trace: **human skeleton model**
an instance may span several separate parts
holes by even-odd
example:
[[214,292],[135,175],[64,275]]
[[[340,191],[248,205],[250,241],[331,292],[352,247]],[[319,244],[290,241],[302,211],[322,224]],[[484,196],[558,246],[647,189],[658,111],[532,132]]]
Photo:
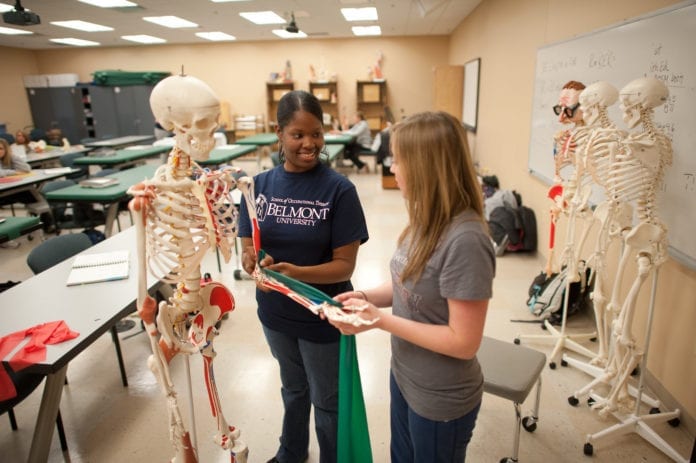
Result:
[[[579,101],[583,109],[583,117],[589,132],[588,139],[582,150],[576,157],[576,176],[579,184],[570,203],[570,211],[579,211],[583,214],[589,214],[588,202],[593,183],[606,190],[610,166],[619,141],[625,137],[625,131],[617,129],[608,117],[607,108],[618,100],[618,91],[609,83],[600,81],[590,85],[579,95]],[[594,211],[594,221],[586,220],[578,245],[568,250],[571,255],[567,256],[570,275],[577,275],[577,266],[581,259],[581,252],[590,230],[596,221],[600,223],[600,229],[594,251],[587,260],[587,265],[594,269],[594,287],[592,296],[597,328],[598,350],[591,363],[603,366],[606,364],[609,325],[613,317],[605,313],[608,300],[608,276],[606,270],[606,254],[611,241],[625,227],[630,227],[631,209],[622,207],[628,205],[616,200],[602,202]]]
[[[227,423],[222,413],[212,368],[215,355],[212,342],[218,332],[215,326],[224,314],[234,309],[234,298],[223,284],[201,282],[200,264],[206,252],[216,245],[225,259],[229,260],[236,236],[237,214],[229,199],[229,190],[234,181],[229,170],[204,171],[194,161],[206,159],[214,144],[214,132],[219,114],[219,101],[210,88],[198,79],[184,75],[169,77],[161,81],[152,91],[150,102],[156,120],[166,129],[175,132],[175,146],[169,154],[167,164],[159,167],[152,178],[128,190],[134,197],[129,206],[136,217],[139,263],[138,312],[145,324],[153,352],[148,362],[167,398],[171,439],[177,453],[171,462],[198,462],[196,452],[180,412],[177,396],[168,366],[171,359],[179,353],[187,354],[202,353],[205,379],[213,415],[217,421],[218,432],[214,441],[230,452],[232,463],[246,463],[248,448],[239,438],[239,431]],[[176,285],[175,294],[157,308],[155,300],[147,294],[147,273],[148,269],[164,283]]]
[[[652,119],[653,109],[664,103],[668,96],[668,90],[662,82],[653,78],[640,78],[629,83],[621,91],[620,95],[624,121],[632,129],[642,122],[643,132],[627,135],[620,143],[610,166],[607,185],[610,202],[633,203],[636,211],[636,225],[622,235],[624,250],[620,260],[617,275],[608,310],[618,310],[612,325],[610,357],[606,369],[606,379],[614,377],[610,391],[606,398],[598,401],[594,406],[603,415],[619,410],[624,412],[631,404],[628,389],[628,379],[645,354],[633,339],[632,326],[639,291],[647,277],[665,261],[667,244],[665,226],[656,215],[656,196],[666,168],[672,161],[672,151],[670,139],[656,129]],[[621,301],[620,280],[630,257],[635,257],[637,261],[637,275],[622,303]]]

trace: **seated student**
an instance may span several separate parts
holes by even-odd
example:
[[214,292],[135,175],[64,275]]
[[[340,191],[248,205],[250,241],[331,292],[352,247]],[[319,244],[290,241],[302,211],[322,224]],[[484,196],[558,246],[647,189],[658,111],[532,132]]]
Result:
[[359,172],[369,172],[369,166],[359,159],[359,153],[364,150],[371,150],[371,134],[369,126],[365,119],[364,115],[361,111],[357,111],[353,117],[353,123],[348,129],[344,128],[349,124],[344,123],[342,129],[344,130],[332,130],[331,133],[341,133],[355,136],[355,140],[351,143],[346,145],[344,152],[344,158],[351,160]]
[[376,164],[383,164],[384,159],[391,156],[390,148],[389,144],[390,142],[390,135],[391,123],[387,122],[387,127],[376,135],[374,140],[371,146],[371,151],[376,152]]
[[17,156],[13,155],[11,147],[7,140],[0,138],[0,177],[4,177],[21,173],[26,173],[31,171],[31,166],[24,160]]
[[18,130],[15,134],[15,142],[11,146],[11,151],[14,156],[22,160],[26,161],[27,155],[31,150],[29,146],[30,141],[28,135],[21,130]]

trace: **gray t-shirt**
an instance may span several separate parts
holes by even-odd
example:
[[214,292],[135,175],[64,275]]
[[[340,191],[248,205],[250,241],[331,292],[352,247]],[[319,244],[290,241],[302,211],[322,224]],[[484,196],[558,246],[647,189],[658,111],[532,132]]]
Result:
[[[472,212],[468,211],[455,218],[428,262],[422,275],[416,283],[410,280],[402,285],[399,278],[407,259],[406,254],[408,242],[398,247],[390,263],[393,287],[393,313],[398,316],[424,323],[443,325],[448,324],[449,314],[447,299],[468,300],[481,300],[490,299],[492,295],[492,283],[495,272],[495,254],[490,238],[483,225]],[[419,415],[434,421],[446,421],[458,418],[469,412],[480,402],[483,391],[483,376],[477,359],[463,360],[441,354],[420,347],[395,336],[391,336],[392,354],[391,369],[399,388],[410,407]]]

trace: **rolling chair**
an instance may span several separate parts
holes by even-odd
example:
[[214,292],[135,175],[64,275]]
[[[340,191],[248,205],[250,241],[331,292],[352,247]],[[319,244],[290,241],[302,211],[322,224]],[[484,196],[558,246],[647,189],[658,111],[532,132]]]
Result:
[[[15,387],[17,394],[14,398],[0,402],[0,415],[7,413],[9,418],[12,431],[18,429],[14,412],[14,408],[27,398],[42,382],[46,376],[41,374],[27,373],[22,371],[14,372],[10,368],[3,364],[2,366],[6,371]],[[68,449],[61,415],[59,410],[56,420],[56,424],[62,452]]]
[[29,134],[30,141],[38,142],[39,140],[47,141],[47,137],[46,132],[44,129],[38,128],[32,128]]
[[9,143],[7,144],[12,145],[14,142],[15,144],[15,139],[13,135],[8,133],[0,133],[0,138],[6,139],[5,140]]
[[[84,233],[75,233],[73,234],[60,235],[48,239],[31,250],[27,257],[27,263],[33,273],[37,274],[67,259],[92,246],[93,244],[89,237]],[[115,346],[122,382],[124,387],[128,386],[127,378],[123,361],[117,329],[115,323],[111,329],[112,338]]]

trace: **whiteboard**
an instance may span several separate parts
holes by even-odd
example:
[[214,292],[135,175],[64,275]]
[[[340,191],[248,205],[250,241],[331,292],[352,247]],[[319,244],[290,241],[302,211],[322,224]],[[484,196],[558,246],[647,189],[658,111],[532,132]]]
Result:
[[477,128],[478,102],[480,67],[480,58],[477,58],[464,64],[463,111],[462,120],[465,127],[471,131],[476,132]]
[[[540,48],[537,53],[528,165],[530,172],[551,185],[553,177],[553,134],[562,128],[551,108],[558,102],[559,91],[567,81],[576,80],[588,85],[601,79],[620,89],[634,79],[646,76],[658,78],[668,86],[670,95],[666,103],[655,109],[654,120],[658,128],[671,138],[674,153],[672,166],[666,169],[664,182],[658,196],[658,215],[668,228],[669,252],[676,260],[696,270],[696,1],[689,1],[615,26]],[[620,128],[625,129],[618,103],[609,109],[610,119]],[[602,199],[598,188],[593,197],[594,203]]]

